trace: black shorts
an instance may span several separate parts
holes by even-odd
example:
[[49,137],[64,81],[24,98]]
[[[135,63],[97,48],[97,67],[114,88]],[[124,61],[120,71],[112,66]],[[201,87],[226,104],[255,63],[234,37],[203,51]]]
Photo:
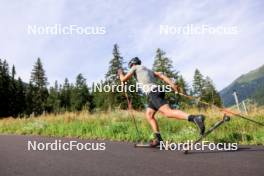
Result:
[[156,89],[156,92],[154,88],[154,91],[150,92],[148,96],[148,108],[149,108],[153,109],[157,111],[160,107],[166,104],[168,104],[168,103],[165,98],[165,92],[158,92]]

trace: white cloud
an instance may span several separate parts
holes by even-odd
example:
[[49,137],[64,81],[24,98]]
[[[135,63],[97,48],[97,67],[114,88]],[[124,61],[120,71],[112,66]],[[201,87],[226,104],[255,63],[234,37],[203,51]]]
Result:
[[[211,77],[219,89],[223,88],[238,76],[263,64],[263,47],[264,38],[262,34],[264,27],[263,2],[259,1],[193,1],[189,0],[181,1],[146,1],[139,3],[135,1],[85,1],[81,0],[75,1],[57,0],[59,1],[11,1],[1,2],[0,9],[0,19],[1,23],[0,34],[1,41],[0,58],[6,58],[10,64],[16,64],[17,72],[24,80],[28,80],[32,66],[38,56],[42,58],[48,76],[51,83],[56,79],[62,82],[66,76],[73,82],[78,73],[83,73],[89,82],[102,79],[108,67],[108,63],[111,58],[113,44],[117,42],[126,61],[133,56],[138,56],[142,58],[147,66],[151,66],[157,47],[164,49],[169,57],[174,60],[175,67],[182,73],[187,80],[191,81],[195,67],[199,68],[202,73]],[[75,24],[82,26],[91,25],[102,25],[106,27],[107,34],[103,36],[29,36],[26,32],[26,24],[37,24],[48,25],[57,23],[66,25]],[[161,24],[174,25],[194,24],[198,25],[209,24],[214,26],[223,25],[227,26],[234,25],[238,26],[240,33],[235,36],[222,35],[218,36],[209,35],[199,36],[170,35],[166,36],[159,34],[159,28]]]
[[[152,19],[139,35],[139,45],[137,45],[137,49],[142,52],[147,51],[158,46],[164,49],[167,53],[174,61],[176,68],[180,70],[188,81],[191,81],[195,68],[199,68],[204,74],[210,76],[214,81],[219,89],[223,88],[238,76],[263,64],[263,35],[261,35],[264,27],[261,16],[259,16],[260,9],[257,11],[253,11],[259,6],[259,2],[251,3],[253,2],[245,1],[238,3],[232,3],[227,5],[227,2],[223,3],[214,2],[208,1],[193,3],[193,1],[186,1],[182,2],[171,3],[162,15],[164,17],[158,21]],[[237,26],[239,31],[238,35],[208,35],[194,36],[174,35],[162,36],[158,34],[158,29],[160,24],[176,26],[179,25],[188,25],[186,24],[221,26]],[[251,58],[248,57],[249,54]]]

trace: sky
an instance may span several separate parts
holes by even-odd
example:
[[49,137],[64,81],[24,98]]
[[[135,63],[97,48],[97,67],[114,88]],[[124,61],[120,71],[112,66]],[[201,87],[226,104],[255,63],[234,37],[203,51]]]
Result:
[[[166,56],[172,60],[174,68],[179,71],[190,85],[196,67],[200,70],[204,76],[210,76],[219,91],[239,76],[264,64],[264,1],[250,0],[217,0],[213,1],[207,0],[167,0],[163,1],[147,0],[143,1],[137,0],[77,0],[73,1],[67,0],[12,0],[0,0],[0,19],[1,23],[0,32],[0,58],[8,61],[9,65],[15,65],[17,73],[24,81],[28,82],[30,78],[30,73],[38,57],[42,60],[50,86],[57,79],[61,84],[66,77],[73,83],[78,73],[82,73],[87,80],[88,85],[103,79],[112,56],[113,44],[118,43],[122,58],[127,62],[133,57],[138,56],[147,67],[151,68],[154,60],[156,49],[160,48],[166,52]],[[75,33],[71,35],[32,34],[28,32],[28,27],[33,25],[40,27],[53,26],[57,24],[64,26],[76,25],[82,27],[104,27],[105,34],[81,35]],[[213,34],[208,31],[202,34],[189,35],[185,33],[161,32],[161,26],[167,26],[172,29],[191,25],[195,27],[208,26],[212,28],[223,27],[228,29],[235,28],[235,32]]]

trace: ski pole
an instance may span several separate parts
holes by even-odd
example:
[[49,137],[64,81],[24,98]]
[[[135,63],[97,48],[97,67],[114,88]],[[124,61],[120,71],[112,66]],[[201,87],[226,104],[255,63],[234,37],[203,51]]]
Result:
[[233,115],[249,121],[259,125],[262,126],[264,126],[264,123],[256,121],[245,116],[240,114],[241,113],[237,113],[225,108],[222,108],[212,104],[205,102],[200,100],[195,97],[187,95],[184,94],[179,92],[175,92],[175,93],[187,98],[193,100],[198,100],[198,102],[199,102],[206,105],[215,107],[216,108],[221,111],[225,112],[225,113]]
[[[127,93],[125,89],[124,94],[125,96],[128,104],[128,108],[130,116],[131,117],[135,127],[138,139],[137,143],[140,139],[140,135],[137,125],[135,117],[133,113],[133,110],[132,103],[129,98]],[[123,82],[120,83],[123,85]]]

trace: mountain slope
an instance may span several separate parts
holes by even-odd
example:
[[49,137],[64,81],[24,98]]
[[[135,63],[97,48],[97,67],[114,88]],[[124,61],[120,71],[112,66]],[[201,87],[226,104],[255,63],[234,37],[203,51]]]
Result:
[[239,101],[241,101],[245,99],[250,98],[254,100],[260,105],[264,105],[264,65],[260,67],[259,68],[249,72],[249,73],[242,75],[238,78],[232,83],[228,86],[222,90],[220,91],[220,95],[223,101],[225,106],[230,106],[236,103],[232,94],[235,89],[238,95]]

